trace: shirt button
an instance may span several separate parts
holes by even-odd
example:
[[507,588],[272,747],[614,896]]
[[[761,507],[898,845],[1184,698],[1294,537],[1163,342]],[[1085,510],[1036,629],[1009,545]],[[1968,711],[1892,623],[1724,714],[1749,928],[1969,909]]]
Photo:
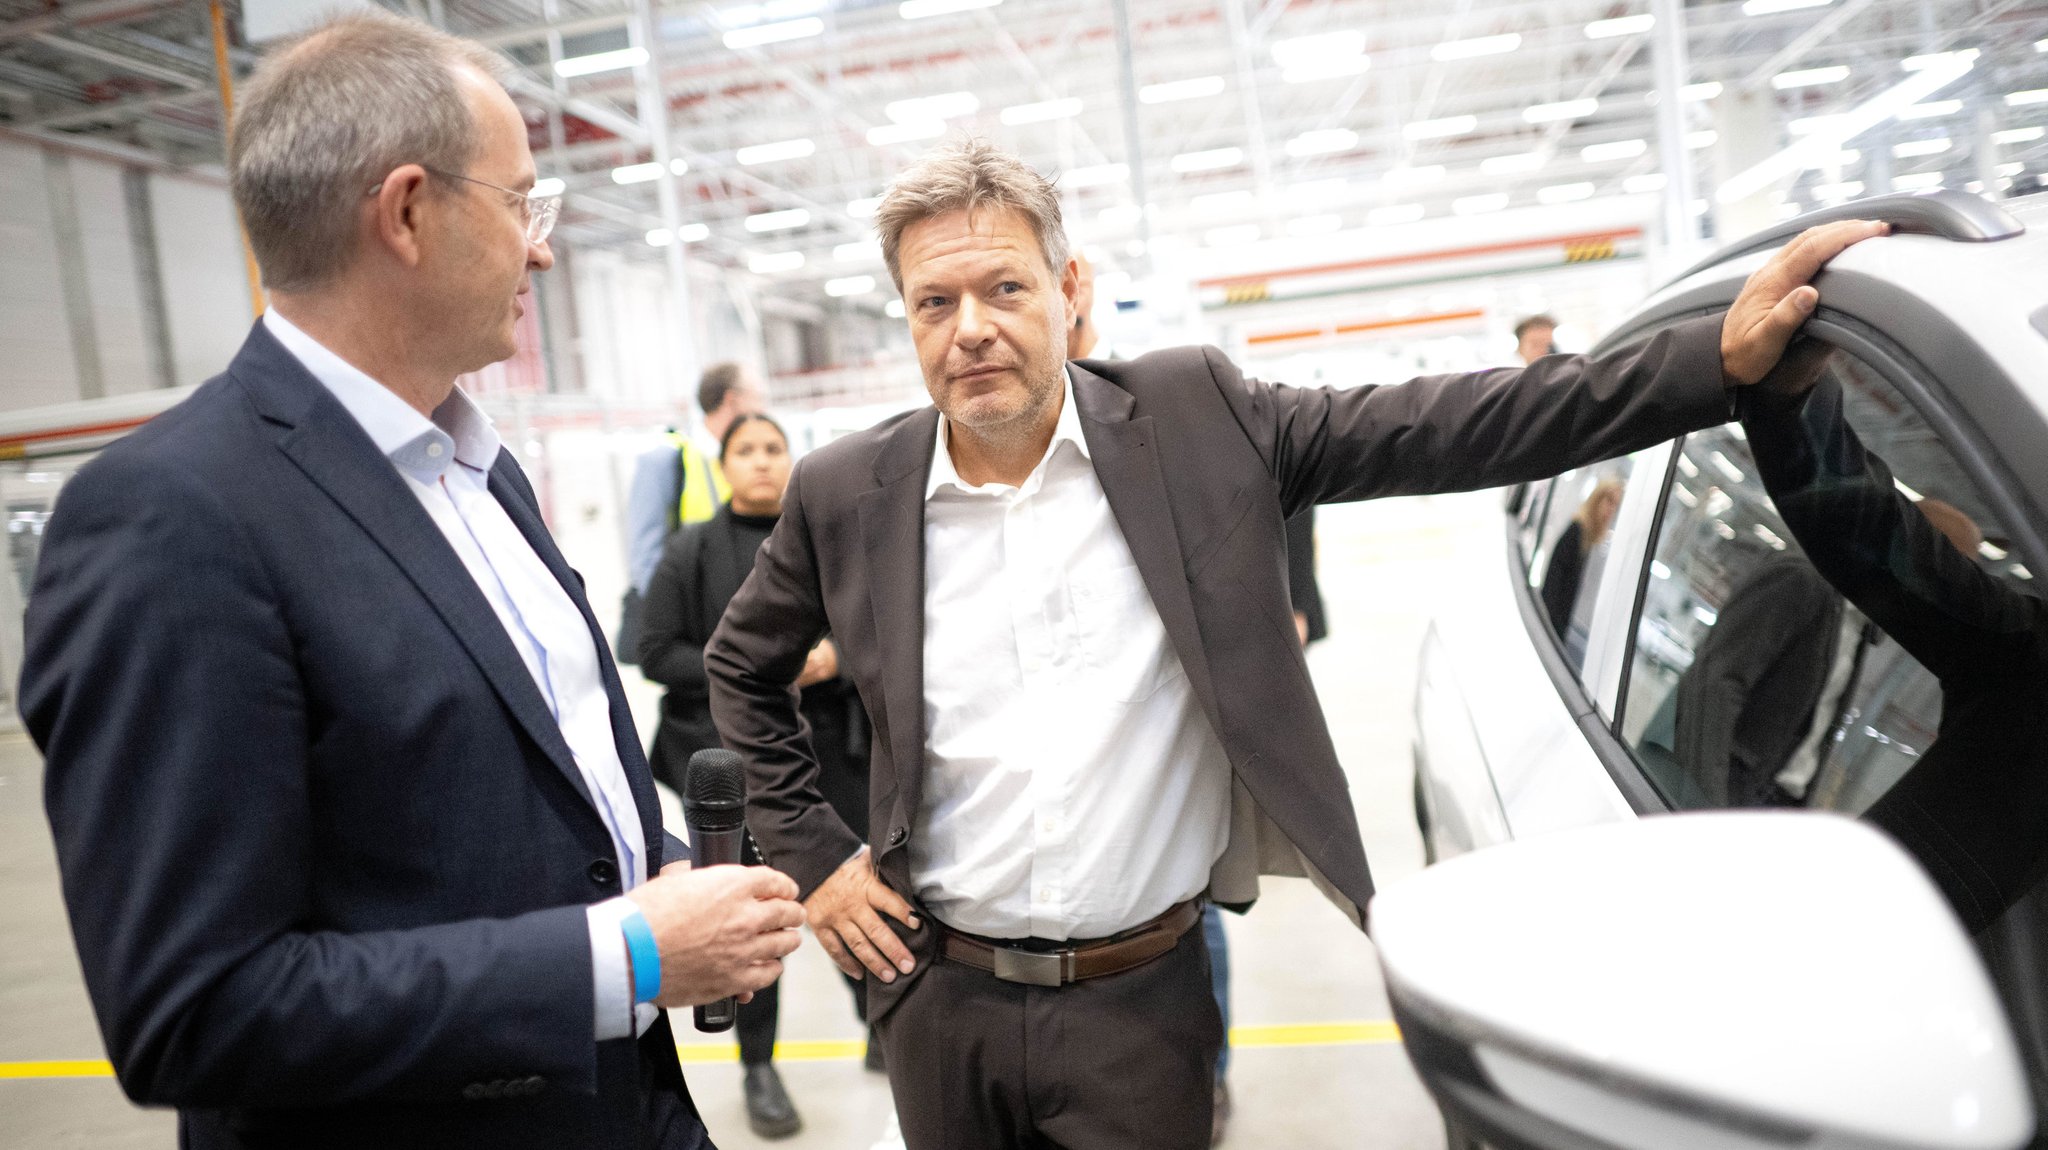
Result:
[[618,877],[617,866],[609,859],[598,859],[591,863],[587,872],[590,879],[594,884],[608,888],[616,884]]
[[891,828],[887,841],[890,846],[900,846],[907,840],[908,834],[907,829],[902,827]]
[[426,448],[426,452],[430,458],[439,458],[443,453],[443,446],[438,442],[430,442]]
[[1059,825],[1057,819],[1051,818],[1047,818],[1042,821],[1041,828],[1046,833],[1052,833],[1057,831]]
[[1046,887],[1041,889],[1038,893],[1039,901],[1044,902],[1051,902],[1054,898],[1054,888]]

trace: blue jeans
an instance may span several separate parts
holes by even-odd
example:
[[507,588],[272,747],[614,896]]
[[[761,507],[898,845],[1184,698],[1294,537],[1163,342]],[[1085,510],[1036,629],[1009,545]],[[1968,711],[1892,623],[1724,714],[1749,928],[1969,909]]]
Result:
[[1228,947],[1220,911],[1215,905],[1205,905],[1203,912],[1202,929],[1209,956],[1212,992],[1219,1009],[1225,1030],[1225,1040],[1217,1059],[1216,1078],[1220,1082],[1227,1072],[1230,1056],[1228,1031],[1231,1023],[1229,1000],[1229,960]]

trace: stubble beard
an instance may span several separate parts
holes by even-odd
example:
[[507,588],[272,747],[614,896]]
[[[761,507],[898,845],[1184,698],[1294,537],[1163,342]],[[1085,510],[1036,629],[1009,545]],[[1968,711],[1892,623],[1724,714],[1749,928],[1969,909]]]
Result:
[[1007,413],[989,410],[985,401],[996,397],[979,397],[946,412],[948,420],[962,433],[968,435],[993,451],[1007,453],[1030,446],[1043,436],[1049,413],[1056,415],[1063,391],[1061,376],[1065,365],[1056,362],[1052,369],[1029,383],[1023,406]]

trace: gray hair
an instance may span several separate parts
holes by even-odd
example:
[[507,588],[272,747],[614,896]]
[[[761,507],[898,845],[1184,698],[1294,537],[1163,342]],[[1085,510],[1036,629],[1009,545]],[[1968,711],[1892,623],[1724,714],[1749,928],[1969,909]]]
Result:
[[373,8],[336,17],[263,61],[248,84],[233,122],[228,161],[231,190],[267,288],[293,292],[320,287],[344,270],[354,255],[357,209],[368,190],[394,168],[411,162],[461,174],[475,157],[477,131],[455,72],[466,66],[502,83],[510,70],[505,60],[481,46],[443,33],[423,23]]
[[1070,255],[1057,194],[1052,183],[1014,156],[982,138],[969,136],[936,146],[893,182],[882,198],[875,216],[885,262],[899,293],[904,289],[898,257],[902,234],[911,225],[949,212],[993,207],[1012,209],[1025,217],[1035,233],[1047,264],[1056,279],[1063,274]]

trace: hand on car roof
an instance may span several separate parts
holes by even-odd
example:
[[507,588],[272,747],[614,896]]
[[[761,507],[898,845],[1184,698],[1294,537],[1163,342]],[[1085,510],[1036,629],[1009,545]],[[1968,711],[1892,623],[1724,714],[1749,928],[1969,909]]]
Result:
[[1804,231],[1749,277],[1724,319],[1721,343],[1724,378],[1730,386],[1747,386],[1763,379],[1780,360],[1792,338],[1818,305],[1819,293],[1809,282],[1830,261],[1853,244],[1891,232],[1889,223],[1854,220],[1820,225]]

